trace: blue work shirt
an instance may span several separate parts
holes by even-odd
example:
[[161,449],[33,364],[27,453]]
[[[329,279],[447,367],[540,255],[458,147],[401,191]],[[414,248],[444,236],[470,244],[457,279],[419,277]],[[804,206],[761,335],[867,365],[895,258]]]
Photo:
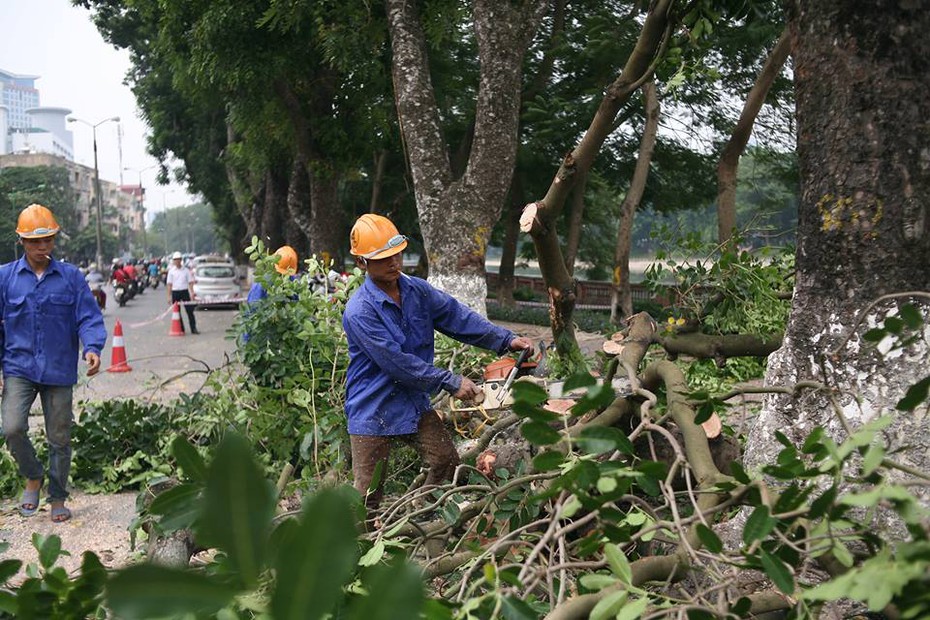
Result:
[[252,304],[261,300],[267,298],[268,294],[261,283],[256,282],[252,284],[250,289],[246,300],[248,304]]
[[461,376],[434,366],[434,329],[463,342],[504,354],[515,335],[508,330],[496,326],[449,295],[433,287],[424,280],[403,275],[399,281],[401,300],[400,307],[368,277],[349,300],[343,316],[343,326],[348,338],[350,360],[347,372],[347,392],[345,408],[348,419],[348,433],[355,435],[399,435],[416,433],[421,415],[430,410],[430,395],[442,389],[454,394],[461,385]]
[[37,278],[25,257],[0,267],[0,342],[2,353],[2,369],[4,376],[19,376],[39,384],[60,386],[73,385],[77,382],[77,368],[79,357],[79,338],[84,347],[81,357],[88,352],[101,353],[107,336],[102,314],[80,271],[72,265],[51,259],[41,278]]

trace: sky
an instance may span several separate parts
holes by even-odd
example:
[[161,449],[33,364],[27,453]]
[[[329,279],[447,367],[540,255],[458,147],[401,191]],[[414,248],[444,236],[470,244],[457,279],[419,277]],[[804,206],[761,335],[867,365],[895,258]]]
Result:
[[[145,152],[146,135],[151,130],[142,119],[131,90],[122,82],[130,66],[128,51],[118,50],[105,42],[91,20],[89,11],[72,5],[70,0],[0,0],[0,67],[15,74],[41,76],[35,83],[40,93],[40,106],[71,108],[73,116],[93,124],[114,116],[120,117],[121,141],[118,135],[117,123],[107,122],[97,127],[98,166],[101,179],[119,183],[121,179],[124,184],[138,185],[140,178],[146,191],[146,209],[149,220],[156,211],[198,201],[180,185],[158,186],[155,181],[157,161]],[[91,128],[75,121],[69,125],[74,137],[75,161],[93,167],[93,134]]]

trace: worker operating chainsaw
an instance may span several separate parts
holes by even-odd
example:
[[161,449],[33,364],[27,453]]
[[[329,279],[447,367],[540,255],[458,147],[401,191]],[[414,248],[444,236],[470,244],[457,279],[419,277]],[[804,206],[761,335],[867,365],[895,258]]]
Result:
[[408,242],[388,218],[367,213],[357,220],[351,231],[351,251],[359,268],[368,272],[365,281],[349,300],[343,318],[343,324],[348,340],[350,361],[347,373],[346,409],[355,488],[364,496],[369,509],[377,507],[382,499],[388,458],[393,440],[418,441],[421,456],[429,467],[425,485],[451,480],[459,460],[450,435],[430,403],[430,395],[442,389],[459,399],[472,400],[482,390],[471,380],[434,366],[434,329],[462,342],[498,352],[532,350],[532,342],[490,322],[458,301],[419,278],[410,277],[402,272],[402,253]]

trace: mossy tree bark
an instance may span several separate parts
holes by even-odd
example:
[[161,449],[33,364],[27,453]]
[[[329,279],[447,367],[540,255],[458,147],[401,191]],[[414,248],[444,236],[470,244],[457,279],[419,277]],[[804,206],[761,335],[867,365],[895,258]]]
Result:
[[[930,358],[926,327],[930,314],[925,298],[908,292],[930,290],[930,125],[930,82],[928,75],[930,12],[918,3],[879,0],[866,6],[851,0],[800,1],[792,18],[798,119],[798,150],[803,193],[799,212],[796,289],[783,347],[771,356],[765,382],[780,387],[807,380],[827,384],[833,392],[815,397],[769,396],[746,445],[747,466],[771,462],[780,447],[770,439],[778,429],[798,443],[818,424],[836,437],[845,438],[844,425],[853,428],[883,414],[892,413],[909,386],[926,376]],[[899,459],[919,469],[928,469],[930,422],[926,416],[899,415],[885,434],[893,449],[902,448]],[[891,349],[891,339],[875,348],[861,338],[863,332],[899,312],[907,301],[923,313],[924,335],[902,349]],[[874,299],[895,294],[880,304],[869,306]]]

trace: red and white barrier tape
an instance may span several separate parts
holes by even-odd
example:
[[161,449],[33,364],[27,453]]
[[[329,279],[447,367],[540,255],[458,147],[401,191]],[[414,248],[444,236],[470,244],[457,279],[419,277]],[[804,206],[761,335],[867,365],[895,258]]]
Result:
[[[177,303],[182,306],[187,305],[201,306],[210,305],[218,305],[239,304],[247,301],[246,298],[240,297],[222,300],[198,301],[178,301]],[[153,324],[161,320],[170,314],[174,305],[173,301],[163,312],[154,318],[146,321],[131,323],[127,323],[125,327],[137,328]]]

